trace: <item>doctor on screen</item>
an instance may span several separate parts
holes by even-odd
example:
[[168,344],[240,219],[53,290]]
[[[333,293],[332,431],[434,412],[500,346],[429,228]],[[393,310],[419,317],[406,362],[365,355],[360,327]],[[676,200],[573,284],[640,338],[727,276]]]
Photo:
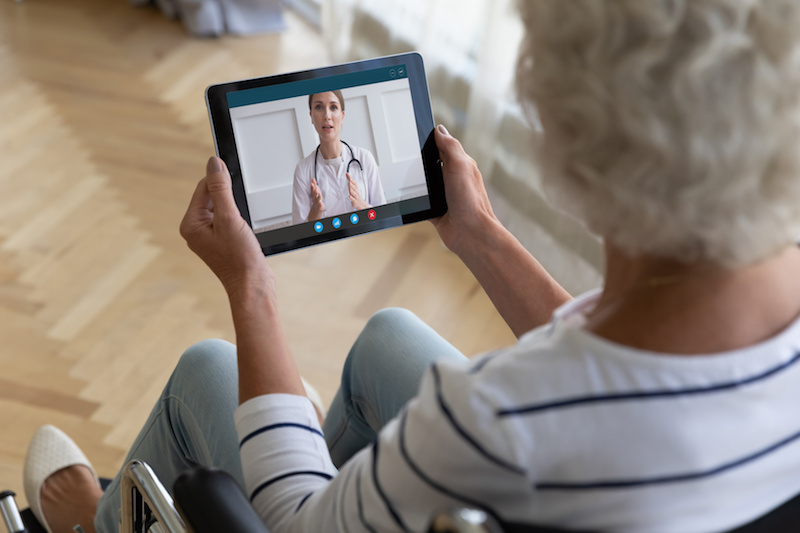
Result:
[[341,90],[309,95],[310,116],[321,141],[318,147],[297,165],[294,173],[292,219],[295,224],[362,209],[381,204],[386,202],[375,159],[369,151],[341,140],[340,133],[345,114],[345,105]]

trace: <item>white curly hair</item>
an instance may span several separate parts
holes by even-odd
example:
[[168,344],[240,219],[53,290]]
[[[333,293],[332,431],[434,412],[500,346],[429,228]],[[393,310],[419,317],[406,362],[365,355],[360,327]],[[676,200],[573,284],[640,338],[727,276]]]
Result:
[[586,223],[587,227],[632,255],[647,254],[686,262],[705,261],[736,268],[768,257],[800,238],[800,0],[520,0],[520,9],[526,30],[517,69],[517,89],[521,104],[535,108],[545,133],[540,154],[543,187],[549,200]]

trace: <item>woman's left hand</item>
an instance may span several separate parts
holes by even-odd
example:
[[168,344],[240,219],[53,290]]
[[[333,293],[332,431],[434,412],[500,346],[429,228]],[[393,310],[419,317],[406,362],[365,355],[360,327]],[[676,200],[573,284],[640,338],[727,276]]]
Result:
[[366,209],[371,206],[361,198],[360,192],[358,186],[352,178],[349,172],[346,175],[348,181],[349,191],[349,198],[353,208],[357,210]]
[[216,157],[211,157],[207,163],[206,176],[199,182],[180,226],[180,232],[191,250],[201,258],[221,281],[229,297],[251,294],[251,291],[261,291],[274,288],[273,276],[265,261],[261,248],[252,230],[242,217],[234,200],[230,175],[223,161]]

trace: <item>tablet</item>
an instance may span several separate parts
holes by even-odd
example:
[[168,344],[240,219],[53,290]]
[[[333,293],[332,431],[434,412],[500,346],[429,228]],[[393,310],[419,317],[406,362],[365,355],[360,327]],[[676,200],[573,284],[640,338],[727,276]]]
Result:
[[205,92],[217,154],[226,162],[232,176],[234,197],[241,213],[255,233],[266,255],[424,220],[444,214],[446,207],[440,162],[433,138],[434,125],[423,61],[418,53],[408,53],[298,72],[212,85]]

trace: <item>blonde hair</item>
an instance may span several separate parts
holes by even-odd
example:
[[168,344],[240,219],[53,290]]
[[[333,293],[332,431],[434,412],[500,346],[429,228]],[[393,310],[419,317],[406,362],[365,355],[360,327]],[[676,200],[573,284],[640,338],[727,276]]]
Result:
[[543,186],[549,199],[586,223],[587,227],[632,255],[647,254],[684,261],[708,261],[734,268],[766,258],[800,237],[800,56],[800,0],[521,0],[520,7],[526,31],[518,65],[517,88],[521,103],[534,106],[545,132],[540,154]]

